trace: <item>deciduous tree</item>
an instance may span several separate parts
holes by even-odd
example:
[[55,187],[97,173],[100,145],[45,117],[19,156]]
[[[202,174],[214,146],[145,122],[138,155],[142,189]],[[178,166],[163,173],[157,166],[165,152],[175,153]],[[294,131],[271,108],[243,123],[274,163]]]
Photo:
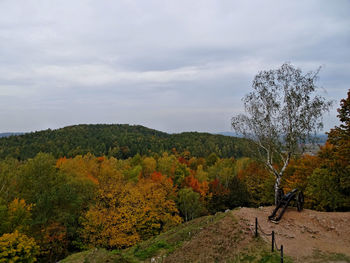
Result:
[[202,208],[202,206],[200,200],[200,194],[195,192],[190,188],[184,188],[179,191],[178,196],[178,202],[179,208],[182,214],[185,219],[185,221],[188,221],[193,219],[200,215]]
[[335,210],[348,211],[350,208],[350,90],[349,90],[346,98],[341,100],[337,115],[341,121],[340,125],[332,129],[328,134],[328,140],[325,146],[322,147],[318,154],[320,162],[319,168],[314,171],[312,175],[308,180],[307,192],[309,193],[311,207],[321,210],[331,211]]
[[319,71],[311,72],[303,74],[301,70],[287,63],[275,70],[263,71],[257,74],[254,79],[252,84],[253,90],[243,98],[244,106],[246,114],[240,114],[232,118],[232,126],[235,131],[250,139],[257,146],[255,149],[257,156],[266,166],[275,177],[275,202],[277,202],[278,192],[280,188],[282,177],[293,155],[299,154],[304,150],[301,146],[308,142],[312,141],[312,135],[322,127],[322,116],[323,112],[328,110],[331,105],[324,97],[315,94],[317,88],[316,83]]

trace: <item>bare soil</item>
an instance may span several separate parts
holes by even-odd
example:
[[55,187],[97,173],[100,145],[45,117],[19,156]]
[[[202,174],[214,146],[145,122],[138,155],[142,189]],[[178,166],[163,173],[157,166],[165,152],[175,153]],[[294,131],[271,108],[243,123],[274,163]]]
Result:
[[253,245],[254,239],[248,226],[240,225],[240,222],[231,214],[228,215],[214,223],[207,226],[203,226],[198,233],[194,234],[191,239],[185,242],[180,249],[177,250],[166,257],[165,262],[169,263],[188,262],[225,262],[235,257],[244,250],[248,250],[249,247]]
[[[299,213],[294,207],[288,208],[278,224],[272,222],[268,220],[268,214],[269,216],[275,207],[262,207],[258,209],[252,208],[243,208],[232,211],[233,215],[239,218],[241,222],[244,222],[246,226],[253,230],[255,227],[255,218],[258,217],[258,222],[262,230],[269,235],[274,229],[277,245],[283,244],[285,253],[291,257],[297,262],[306,262],[318,253],[341,253],[350,256],[350,212],[319,212],[305,209]],[[271,243],[271,237],[264,235],[259,231],[262,238]],[[347,262],[345,261],[336,261],[339,262]]]

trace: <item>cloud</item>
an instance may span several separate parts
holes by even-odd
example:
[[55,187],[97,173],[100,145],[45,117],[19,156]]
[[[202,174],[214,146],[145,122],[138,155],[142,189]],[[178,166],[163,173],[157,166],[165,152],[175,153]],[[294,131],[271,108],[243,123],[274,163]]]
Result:
[[[51,127],[55,128],[74,123],[111,122],[138,123],[171,132],[184,130],[221,131],[230,129],[230,116],[242,109],[241,97],[249,91],[254,75],[261,70],[276,68],[288,60],[305,71],[314,70],[322,65],[319,85],[326,90],[325,96],[338,101],[345,96],[349,81],[350,59],[350,20],[349,16],[350,2],[343,0],[336,3],[325,1],[221,1],[207,0],[190,2],[182,0],[172,2],[156,0],[144,1],[129,0],[113,1],[49,1],[38,0],[18,1],[2,0],[0,4],[0,102],[2,131],[25,131]],[[335,109],[326,120],[326,129],[334,125],[337,119]]]

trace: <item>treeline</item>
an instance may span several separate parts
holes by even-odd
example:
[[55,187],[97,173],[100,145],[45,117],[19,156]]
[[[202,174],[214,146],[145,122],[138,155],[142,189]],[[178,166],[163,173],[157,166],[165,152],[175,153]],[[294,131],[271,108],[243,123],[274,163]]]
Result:
[[195,156],[202,157],[206,157],[213,152],[220,157],[225,158],[233,157],[238,158],[248,154],[244,145],[247,142],[241,138],[230,137],[221,135],[215,135],[207,133],[187,132],[179,134],[169,134],[141,126],[132,126],[125,124],[114,124],[112,125],[102,124],[96,125],[81,125],[71,126],[55,130],[47,130],[29,133],[18,136],[12,136],[5,138],[0,138],[0,158],[12,157],[21,160],[25,160],[33,157],[40,152],[50,153],[57,158],[65,156],[68,157],[90,153],[96,156],[103,156],[103,155],[120,159],[126,159],[137,154],[144,155],[149,155],[155,153],[171,152],[175,148],[178,152],[189,151]]

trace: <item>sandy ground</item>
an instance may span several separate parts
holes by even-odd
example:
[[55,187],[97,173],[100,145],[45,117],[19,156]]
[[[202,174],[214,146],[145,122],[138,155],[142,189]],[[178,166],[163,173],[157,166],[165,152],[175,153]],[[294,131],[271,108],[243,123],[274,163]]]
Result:
[[[304,259],[311,256],[317,250],[324,252],[335,253],[341,253],[350,256],[350,212],[320,212],[304,209],[301,213],[294,208],[288,208],[278,224],[271,222],[267,219],[275,207],[263,207],[258,209],[250,208],[243,208],[232,211],[234,215],[239,217],[241,222],[245,223],[247,227],[254,229],[255,225],[255,217],[257,217],[259,224],[264,232],[269,233],[274,229],[277,245],[283,245],[286,254],[294,258],[298,262],[303,262]],[[268,242],[271,242],[271,237],[260,236]]]

